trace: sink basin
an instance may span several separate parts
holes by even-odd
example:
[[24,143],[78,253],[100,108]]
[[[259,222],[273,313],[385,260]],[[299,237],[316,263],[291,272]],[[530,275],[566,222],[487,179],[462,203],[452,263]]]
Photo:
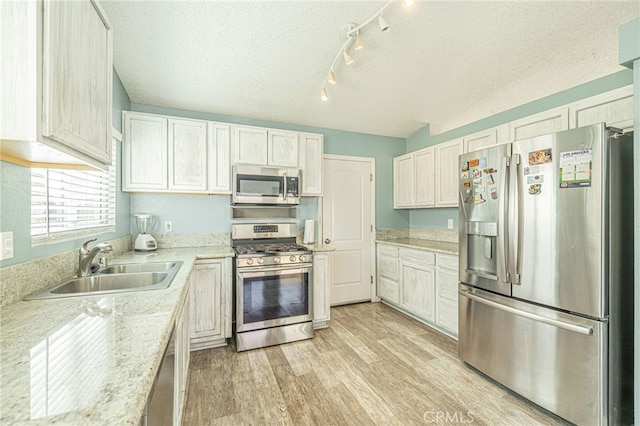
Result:
[[50,292],[56,294],[64,294],[102,292],[117,290],[139,289],[145,287],[156,286],[166,280],[168,274],[153,272],[151,273],[123,274],[109,275],[97,275],[86,277],[71,279],[53,288]]
[[170,262],[137,263],[112,265],[93,275],[85,277],[74,277],[57,284],[44,291],[27,296],[25,300],[45,299],[111,293],[149,290],[165,288],[169,286],[183,262]]
[[163,272],[175,268],[177,262],[155,262],[153,263],[142,263],[124,264],[120,264],[109,266],[100,271],[99,274],[117,274],[130,273],[153,272]]

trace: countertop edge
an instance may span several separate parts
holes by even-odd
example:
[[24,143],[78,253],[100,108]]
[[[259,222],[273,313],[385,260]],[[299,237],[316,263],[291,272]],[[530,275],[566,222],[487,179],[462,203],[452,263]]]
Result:
[[429,251],[438,253],[458,256],[459,253],[458,244],[449,242],[430,240],[405,238],[403,239],[375,239],[376,244],[384,244],[421,250]]

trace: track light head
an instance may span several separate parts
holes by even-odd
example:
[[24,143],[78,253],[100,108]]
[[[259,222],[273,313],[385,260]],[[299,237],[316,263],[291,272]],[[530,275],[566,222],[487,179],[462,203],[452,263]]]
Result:
[[360,31],[358,31],[356,36],[355,43],[355,48],[356,50],[360,50],[364,47],[363,42],[362,36],[360,33]]
[[333,68],[330,72],[328,80],[328,82],[332,84],[336,84],[337,82],[337,80]]
[[328,95],[325,87],[323,87],[321,91],[321,100],[326,102],[327,100],[328,102]]
[[414,0],[404,0],[404,4],[406,7],[410,7],[414,4]]
[[352,57],[347,53],[346,49],[344,50],[343,51],[343,55],[346,65],[349,65],[353,63],[354,61]]
[[379,22],[379,26],[382,32],[387,32],[391,29],[381,13],[379,16],[378,20]]

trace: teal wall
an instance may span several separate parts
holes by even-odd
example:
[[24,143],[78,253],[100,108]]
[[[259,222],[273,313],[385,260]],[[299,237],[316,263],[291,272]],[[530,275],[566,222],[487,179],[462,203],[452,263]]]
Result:
[[[0,232],[12,231],[14,235],[14,258],[0,261],[0,267],[8,266],[78,248],[81,242],[87,238],[71,241],[41,245],[31,248],[30,225],[30,168],[25,167],[6,162],[0,160]],[[130,198],[128,194],[120,191],[121,185],[121,145],[119,142],[116,146],[117,152],[117,186],[118,190],[116,201],[116,232],[99,235],[99,241],[102,241],[128,235],[130,231]],[[113,126],[121,132],[121,112],[130,108],[129,98],[117,74],[114,69],[113,82]]]
[[[205,120],[218,121],[227,123],[249,125],[324,134],[324,154],[357,156],[374,158],[376,165],[376,228],[404,227],[409,227],[409,213],[405,211],[397,211],[393,209],[392,184],[392,158],[406,152],[406,143],[405,139],[336,130],[260,120],[256,120],[224,115],[131,103],[131,110],[134,111]],[[132,194],[132,207],[135,213],[143,211],[154,212],[160,204],[167,207],[162,213],[162,221],[169,220],[173,221],[174,232],[181,233],[180,229],[217,229],[217,231],[199,231],[203,232],[229,232],[230,224],[229,197],[214,196],[210,201],[198,196],[191,197],[166,195]],[[317,219],[317,200],[305,198],[302,206],[298,208],[298,217],[300,221],[304,219]],[[204,209],[209,212],[226,207],[222,215],[217,211],[213,213],[217,221],[215,225],[210,222],[208,216],[197,216],[193,218],[188,215],[183,215],[180,211],[187,210]]]
[[[461,137],[510,122],[531,115],[584,99],[602,93],[632,84],[633,80],[632,70],[624,70],[574,87],[566,90],[528,103],[502,112],[455,129],[430,137],[428,125],[426,126],[407,139],[407,152],[410,152]],[[410,228],[432,228],[447,229],[447,219],[454,218],[454,230],[458,227],[458,208],[449,208],[447,209],[411,209],[409,215]]]

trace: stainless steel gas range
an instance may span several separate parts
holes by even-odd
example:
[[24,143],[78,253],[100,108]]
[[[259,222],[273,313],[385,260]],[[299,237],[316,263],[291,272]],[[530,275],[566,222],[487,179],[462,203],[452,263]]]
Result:
[[301,340],[313,338],[312,313],[312,253],[306,247],[296,244],[297,224],[232,224],[232,244],[236,252],[236,258],[234,266],[235,284],[235,335],[237,351],[241,351]]

